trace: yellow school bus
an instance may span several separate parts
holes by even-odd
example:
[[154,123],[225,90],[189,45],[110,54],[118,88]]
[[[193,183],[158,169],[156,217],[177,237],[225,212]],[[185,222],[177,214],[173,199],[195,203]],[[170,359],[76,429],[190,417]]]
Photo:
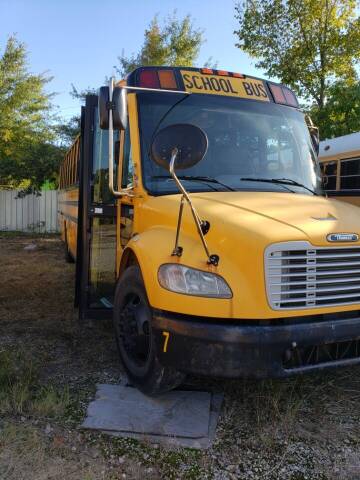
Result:
[[81,119],[76,262],[76,301],[81,319],[112,317],[120,356],[131,382],[147,394],[154,395],[176,387],[188,373],[226,377],[280,377],[326,368],[360,363],[360,218],[357,207],[324,197],[317,154],[318,142],[313,126],[308,128],[294,93],[285,86],[242,74],[213,69],[181,67],[140,67],[116,84],[113,79],[95,95],[88,95]]
[[319,155],[320,165],[323,177],[323,183],[324,189],[329,196],[360,206],[360,132],[355,133],[320,142],[320,150]]
[[76,257],[77,226],[78,218],[79,173],[80,147],[80,136],[78,136],[67,153],[61,165],[59,175],[58,217],[61,237],[64,243],[66,260],[72,262]]

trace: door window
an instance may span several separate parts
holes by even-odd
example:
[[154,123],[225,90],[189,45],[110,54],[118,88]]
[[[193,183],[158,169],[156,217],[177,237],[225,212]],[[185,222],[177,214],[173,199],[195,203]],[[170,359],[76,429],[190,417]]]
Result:
[[116,224],[115,217],[94,217],[92,220],[92,227],[90,265],[90,296],[89,294],[90,307],[107,307],[111,306],[113,299],[116,276],[115,270],[116,270],[115,262],[116,248]]
[[133,186],[133,178],[134,172],[132,158],[132,153],[130,137],[130,130],[131,129],[127,128],[124,135],[124,152],[123,156],[122,177],[122,188],[127,188]]
[[[97,107],[95,111],[94,143],[93,154],[93,170],[92,174],[93,192],[93,202],[100,204],[114,204],[114,198],[109,189],[108,147],[109,137],[109,131],[100,129],[98,120]],[[119,140],[119,131],[114,131],[114,158],[116,158],[116,145]],[[115,165],[114,178],[117,178],[117,163],[114,162]]]

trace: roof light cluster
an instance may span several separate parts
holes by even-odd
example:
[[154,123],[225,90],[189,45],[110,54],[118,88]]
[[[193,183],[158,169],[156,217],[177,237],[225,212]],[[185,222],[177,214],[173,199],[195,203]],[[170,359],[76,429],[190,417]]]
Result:
[[291,90],[286,87],[268,82],[268,85],[273,96],[275,102],[281,104],[292,106],[297,108],[299,105],[297,99],[295,95]]
[[141,71],[139,77],[139,84],[141,87],[177,90],[178,86],[176,81],[175,74],[173,70],[161,69],[147,69]]
[[[181,78],[178,78],[174,68],[161,68],[148,68],[140,69],[137,82],[138,86],[153,89],[157,89],[176,90],[183,89]],[[270,82],[266,82],[269,88],[275,103],[286,105],[297,108],[299,107],[298,101],[294,93],[288,88],[284,86]],[[236,78],[245,79],[246,75],[239,73],[209,68],[202,68],[198,70],[194,70],[194,74],[197,71],[204,75],[208,75],[232,77]]]

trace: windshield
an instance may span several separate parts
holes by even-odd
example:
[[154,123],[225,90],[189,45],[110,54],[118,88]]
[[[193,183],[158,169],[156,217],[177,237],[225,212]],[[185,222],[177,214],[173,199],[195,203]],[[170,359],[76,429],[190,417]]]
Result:
[[[149,154],[152,139],[156,130],[177,123],[187,123],[202,127],[208,138],[208,150],[202,161],[193,167],[178,171],[178,175],[187,177],[183,182],[189,192],[206,191],[267,191],[290,192],[311,194],[311,190],[320,192],[320,176],[318,164],[302,113],[293,108],[267,103],[206,95],[190,95],[186,97],[170,94],[142,93],[138,94],[142,151],[142,169],[144,185],[150,194],[158,195],[172,193],[178,193],[178,189],[167,171],[154,163]],[[264,181],[264,179],[290,179],[307,187]],[[207,177],[218,181],[206,183],[205,179],[197,179],[188,177]]]

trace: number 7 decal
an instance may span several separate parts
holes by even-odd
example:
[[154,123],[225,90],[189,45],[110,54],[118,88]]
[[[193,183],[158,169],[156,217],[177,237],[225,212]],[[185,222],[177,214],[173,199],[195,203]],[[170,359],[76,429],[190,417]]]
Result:
[[167,351],[168,343],[170,335],[170,333],[166,331],[163,331],[162,334],[165,338],[164,340],[163,351],[165,354]]

